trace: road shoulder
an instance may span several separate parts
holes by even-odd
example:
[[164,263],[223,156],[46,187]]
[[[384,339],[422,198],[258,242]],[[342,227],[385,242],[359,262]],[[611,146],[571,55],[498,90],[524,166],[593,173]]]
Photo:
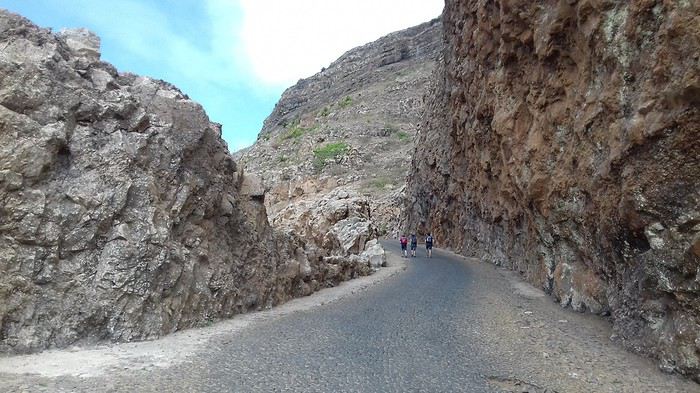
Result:
[[335,287],[321,290],[306,297],[298,298],[268,310],[241,314],[227,320],[217,322],[208,327],[188,329],[151,341],[111,344],[55,350],[50,350],[35,354],[0,357],[0,391],[7,391],[3,385],[4,381],[14,380],[13,385],[30,382],[33,377],[56,378],[64,376],[86,378],[96,377],[116,371],[145,370],[170,367],[182,363],[199,351],[204,350],[212,339],[236,334],[259,323],[281,317],[293,313],[308,310],[344,299],[378,284],[406,270],[406,261],[387,251],[387,266],[378,270],[371,275],[343,282]]

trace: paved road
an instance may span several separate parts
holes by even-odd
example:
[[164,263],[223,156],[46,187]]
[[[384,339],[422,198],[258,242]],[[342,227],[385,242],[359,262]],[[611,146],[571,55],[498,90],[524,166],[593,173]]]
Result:
[[[425,249],[419,249],[419,257],[408,259],[406,271],[358,294],[309,310],[264,320],[238,332],[214,338],[206,350],[195,354],[186,362],[169,368],[146,371],[116,371],[110,375],[85,379],[69,378],[40,380],[44,390],[69,391],[214,392],[221,391],[244,392],[552,392],[592,391],[609,392],[698,392],[700,386],[659,372],[651,362],[628,353],[609,341],[609,325],[598,318],[563,310],[538,291],[521,283],[509,273],[437,250],[432,260],[425,258]],[[388,250],[398,255],[398,243],[384,244]]]
[[[186,365],[182,370],[195,368],[196,380],[187,382],[188,389],[201,387],[205,390],[219,390],[269,392],[284,391],[305,392],[407,392],[490,391],[486,381],[473,371],[475,367],[485,362],[475,345],[460,342],[461,321],[449,310],[470,308],[468,301],[463,295],[469,284],[469,266],[456,260],[418,257],[410,260],[410,267],[401,275],[358,295],[311,311],[290,315],[280,320],[270,321],[245,332],[235,341],[225,344],[203,364]],[[392,245],[398,254],[398,246]]]
[[489,391],[488,383],[475,372],[485,366],[485,357],[474,343],[462,341],[464,328],[461,318],[450,311],[456,309],[468,311],[471,305],[464,295],[469,285],[470,268],[458,260],[435,257],[431,260],[421,257],[409,259],[410,267],[402,276],[358,296],[319,310],[291,316],[282,323],[270,323],[244,335],[242,339],[220,353],[213,363],[226,365],[209,374],[209,380],[229,380],[233,390],[331,392],[339,391],[358,392],[410,392]]

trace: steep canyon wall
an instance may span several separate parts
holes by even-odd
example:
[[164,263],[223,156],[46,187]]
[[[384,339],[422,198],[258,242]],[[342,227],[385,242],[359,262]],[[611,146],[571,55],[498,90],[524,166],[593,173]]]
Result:
[[565,307],[611,316],[617,337],[628,347],[659,359],[661,368],[700,378],[700,16],[697,1],[483,1],[447,0],[443,18],[445,37],[444,63],[439,66],[426,100],[426,112],[417,141],[407,193],[407,227],[435,233],[438,244],[518,270],[527,280],[543,288]]
[[85,30],[67,31],[56,35],[16,15],[0,11],[0,352],[25,352],[87,341],[106,340],[126,341],[155,337],[249,310],[265,308],[368,271],[370,267],[355,260],[325,259],[322,250],[308,249],[303,241],[293,235],[278,233],[270,228],[263,204],[264,191],[260,182],[243,174],[228,152],[218,124],[210,122],[201,106],[166,82],[119,72],[100,59],[99,38]]

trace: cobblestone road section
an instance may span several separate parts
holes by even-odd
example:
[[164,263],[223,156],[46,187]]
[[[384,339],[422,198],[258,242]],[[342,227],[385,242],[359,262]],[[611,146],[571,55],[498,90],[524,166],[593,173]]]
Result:
[[[400,260],[397,247],[391,243],[386,245],[395,267],[379,276],[356,280],[345,287],[322,292],[265,314],[239,317],[249,319],[235,328],[235,319],[201,331],[186,332],[169,346],[183,346],[189,339],[198,342],[177,361],[155,365],[146,353],[140,363],[137,355],[126,363],[110,363],[91,376],[59,375],[48,376],[8,373],[7,359],[0,361],[0,391],[55,392],[393,392],[700,392],[700,385],[660,372],[650,360],[631,354],[609,339],[611,330],[608,322],[596,317],[561,308],[539,290],[521,282],[513,273],[439,250],[431,260],[422,256]],[[406,271],[399,274],[401,261],[408,265]]]

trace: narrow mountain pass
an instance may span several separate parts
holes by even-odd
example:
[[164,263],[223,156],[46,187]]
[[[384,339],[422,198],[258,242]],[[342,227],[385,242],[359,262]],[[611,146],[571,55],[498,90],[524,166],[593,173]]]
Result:
[[342,299],[313,308],[253,322],[239,330],[216,336],[184,362],[170,367],[141,370],[113,370],[98,376],[53,378],[0,374],[0,387],[16,391],[202,392],[519,392],[698,392],[698,385],[660,372],[651,361],[627,352],[611,341],[609,323],[599,318],[562,309],[540,291],[522,282],[512,273],[438,249],[431,260],[426,258],[424,249],[420,249],[416,258],[401,259],[397,241],[383,242],[393,264],[407,263],[407,269],[381,283]]

